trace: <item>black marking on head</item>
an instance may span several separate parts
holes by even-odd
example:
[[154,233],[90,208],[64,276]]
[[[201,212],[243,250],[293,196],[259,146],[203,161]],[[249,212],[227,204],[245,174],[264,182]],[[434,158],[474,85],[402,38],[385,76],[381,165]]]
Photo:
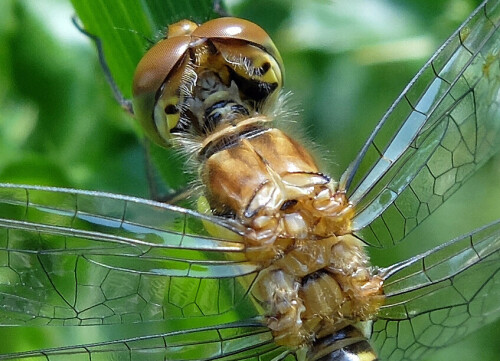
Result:
[[206,109],[205,113],[206,115],[211,112],[217,109],[219,109],[224,107],[230,102],[227,100],[222,100],[213,104],[209,107]]
[[241,114],[244,115],[249,115],[249,113],[247,109],[242,105],[237,103],[236,103],[232,105],[231,106],[231,110],[235,113]]
[[204,134],[208,133],[214,130],[221,122],[233,120],[235,117],[244,116],[248,116],[249,114],[248,110],[241,104],[237,103],[232,100],[222,100],[213,104],[205,110],[204,118],[204,122],[202,132]]
[[271,68],[271,64],[269,62],[265,62],[262,66],[254,69],[253,74],[253,75],[262,76],[268,72]]
[[183,111],[178,122],[175,127],[170,130],[170,133],[176,134],[183,133],[189,133],[192,126],[192,125],[196,123],[194,120],[196,119],[194,114],[188,109],[184,111]]
[[262,70],[262,74],[268,73],[266,72],[271,68],[271,64],[269,62],[265,62],[262,66],[261,68]]
[[190,58],[190,62],[193,64],[197,63],[196,62],[197,56],[196,58],[195,48],[191,47],[189,47],[188,50],[189,56]]
[[208,50],[211,55],[214,55],[218,53],[219,52],[218,50],[211,40],[207,39],[205,43],[207,46]]
[[242,76],[238,74],[231,68],[229,68],[231,77],[235,82],[241,92],[248,98],[258,102],[262,101],[266,98],[278,87],[278,83],[268,83],[259,81]]
[[202,131],[205,135],[206,134],[214,130],[215,128],[220,122],[223,118],[221,113],[217,112],[214,112],[205,117],[205,120]]
[[179,111],[176,105],[170,104],[168,104],[165,108],[164,110],[166,114],[177,114]]

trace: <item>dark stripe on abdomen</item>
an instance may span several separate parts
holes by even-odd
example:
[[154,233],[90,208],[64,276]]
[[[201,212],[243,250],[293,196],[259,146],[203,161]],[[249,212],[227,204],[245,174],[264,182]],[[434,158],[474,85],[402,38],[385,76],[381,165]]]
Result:
[[329,336],[324,337],[315,341],[308,354],[307,359],[313,361],[378,361],[377,355],[365,337],[358,329],[353,326],[349,326]]

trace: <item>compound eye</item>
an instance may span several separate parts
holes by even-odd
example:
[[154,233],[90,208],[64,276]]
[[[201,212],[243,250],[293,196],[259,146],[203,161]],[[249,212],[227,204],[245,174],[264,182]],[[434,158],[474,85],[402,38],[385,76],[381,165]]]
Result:
[[162,130],[158,129],[158,116],[154,111],[156,104],[158,93],[165,85],[166,80],[172,77],[173,73],[181,71],[177,69],[185,57],[191,38],[188,34],[165,39],[160,41],[145,54],[139,63],[136,69],[133,82],[133,102],[134,112],[139,121],[146,132],[152,139],[160,144],[168,145],[170,135],[169,130],[170,124],[165,125],[161,125]]
[[199,26],[195,23],[188,20],[182,20],[169,26],[167,37],[156,44],[150,49],[146,53],[142,58],[136,68],[133,83],[133,95],[136,96],[157,91],[174,68],[184,56],[189,46],[191,39],[191,33]]
[[190,36],[179,36],[181,37],[168,38],[160,41],[147,52],[136,67],[133,83],[133,96],[141,96],[148,93],[154,93],[158,90],[174,68],[184,56],[188,48],[190,40]]
[[186,19],[185,19],[173,24],[172,24],[168,26],[168,30],[166,38],[172,38],[177,36],[181,36],[188,35],[192,34],[194,30],[198,27],[198,24]]
[[281,74],[284,74],[284,68],[282,59],[278,50],[269,35],[259,26],[254,23],[243,19],[231,17],[224,17],[222,18],[214,19],[202,24],[192,32],[192,36],[202,38],[233,40],[240,40],[254,45],[263,50],[275,59],[280,69]]

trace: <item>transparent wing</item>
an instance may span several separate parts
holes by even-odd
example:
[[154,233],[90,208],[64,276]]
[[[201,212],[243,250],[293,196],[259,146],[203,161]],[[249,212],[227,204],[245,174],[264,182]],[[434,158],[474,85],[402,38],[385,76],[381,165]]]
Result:
[[352,224],[355,231],[363,230],[361,238],[374,247],[388,247],[401,240],[437,208],[498,149],[500,129],[500,30],[500,2],[495,0],[484,2],[431,59],[417,75],[392,106],[377,126],[356,159],[343,177],[349,198],[357,210]]
[[[294,353],[274,344],[271,333],[269,329],[257,326],[245,325],[227,325],[207,327],[194,329],[192,324],[184,324],[188,329],[182,329],[181,325],[177,324],[178,331],[152,335],[140,337],[126,338],[120,340],[81,344],[80,346],[71,346],[46,349],[38,351],[16,353],[0,355],[0,360],[27,360],[33,361],[40,360],[46,361],[65,360],[109,360],[118,361],[133,360],[206,361],[210,360],[227,361],[278,361],[282,360],[291,361],[297,361],[298,357]],[[73,333],[75,326],[66,328],[66,332]],[[86,339],[90,338],[80,332],[79,335]]]
[[[94,354],[108,358],[128,360],[137,359],[135,354],[150,353],[157,359],[181,360],[218,359],[230,360],[232,354],[270,353],[285,352],[272,344],[268,330],[258,321],[263,310],[252,298],[249,291],[259,271],[258,266],[246,259],[236,224],[181,208],[135,198],[102,193],[40,187],[0,184],[0,326],[0,335],[13,341],[0,346],[0,360],[28,357],[52,360],[63,355],[79,355],[87,360]],[[225,236],[227,240],[214,238],[205,229]]]
[[387,298],[386,302],[381,309],[373,326],[372,342],[383,361],[420,360],[429,352],[453,343],[489,322],[496,320],[500,315],[500,229],[500,220],[493,223],[408,261],[397,264],[381,272],[387,272],[384,287]]

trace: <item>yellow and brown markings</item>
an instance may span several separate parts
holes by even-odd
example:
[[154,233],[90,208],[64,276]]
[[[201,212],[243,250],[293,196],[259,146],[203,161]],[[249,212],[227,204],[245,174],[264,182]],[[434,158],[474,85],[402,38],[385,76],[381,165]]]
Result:
[[170,28],[168,36],[149,51],[138,65],[134,82],[134,94],[138,117],[155,140],[162,144],[172,144],[189,153],[198,163],[198,172],[204,187],[204,196],[214,214],[234,218],[247,229],[243,238],[247,258],[260,266],[261,270],[250,291],[255,301],[266,308],[267,324],[278,344],[294,347],[309,345],[316,340],[338,332],[361,321],[370,320],[383,302],[382,279],[374,275],[361,241],[351,235],[351,222],[354,212],[343,190],[328,176],[321,173],[313,157],[302,145],[273,125],[272,105],[277,99],[282,83],[283,66],[278,51],[267,34],[260,27],[240,19],[224,18],[211,21],[199,26],[188,21],[179,22]]
[[[327,357],[326,360],[347,360],[368,361],[376,361],[378,360],[377,356],[360,330],[352,326],[348,326],[336,333],[319,339],[309,351],[308,356],[311,357],[307,359],[320,360],[325,360],[323,357]],[[343,344],[341,348],[339,348],[339,344]]]

